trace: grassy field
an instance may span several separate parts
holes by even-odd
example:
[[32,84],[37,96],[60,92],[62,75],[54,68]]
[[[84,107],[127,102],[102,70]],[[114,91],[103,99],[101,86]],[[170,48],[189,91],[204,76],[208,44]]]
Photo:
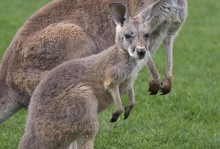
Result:
[[[130,117],[125,121],[121,118],[118,122],[113,124],[109,122],[113,110],[113,106],[100,114],[100,129],[95,141],[95,148],[100,149],[145,149],[149,148],[166,149],[219,149],[220,147],[220,60],[220,21],[219,16],[220,4],[220,0],[189,0],[189,13],[188,18],[178,37],[175,42],[174,49],[174,77],[172,91],[169,95],[163,96],[149,96],[147,92],[149,75],[145,69],[141,72],[135,84],[136,97],[137,103]],[[18,29],[30,15],[43,5],[49,0],[31,0],[27,1],[23,0],[9,0],[5,1],[1,0],[0,7],[0,57],[1,57]],[[27,111],[24,109],[0,125],[0,149],[15,149],[24,131],[24,127]],[[154,59],[161,75],[164,74],[165,64],[165,55],[163,47],[154,54]]]

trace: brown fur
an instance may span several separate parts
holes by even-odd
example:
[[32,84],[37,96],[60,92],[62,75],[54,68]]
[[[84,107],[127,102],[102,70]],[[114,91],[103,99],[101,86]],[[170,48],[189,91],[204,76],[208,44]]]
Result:
[[[71,142],[76,141],[80,149],[93,149],[93,141],[98,130],[98,112],[105,109],[113,100],[115,104],[115,110],[110,121],[115,122],[123,110],[120,95],[127,91],[129,95],[129,102],[125,109],[125,118],[128,117],[135,103],[133,83],[139,70],[140,70],[145,66],[147,61],[151,61],[151,53],[147,50],[148,38],[143,35],[145,19],[129,19],[123,15],[125,9],[127,7],[119,3],[110,5],[113,12],[113,17],[120,22],[116,21],[117,27],[121,26],[116,33],[116,45],[109,48],[98,54],[84,58],[67,61],[50,71],[42,80],[35,90],[32,97],[29,108],[27,121],[24,135],[19,145],[19,149],[54,149],[63,148],[70,145]],[[127,30],[134,32],[135,36],[132,38],[126,38]],[[142,45],[141,52],[139,41],[143,41],[142,39],[145,39]],[[129,51],[131,46],[135,48],[133,52]],[[121,18],[125,18],[125,22],[121,23]]]
[[[135,14],[144,8],[155,2],[155,0],[84,0],[53,0],[30,17],[17,33],[3,56],[2,63],[0,67],[0,122],[2,122],[24,106],[27,107],[30,101],[30,98],[35,88],[42,78],[46,74],[53,68],[65,61],[72,59],[83,57],[98,53],[104,49],[114,44],[114,27],[108,7],[109,4],[113,2],[121,2],[127,4],[131,11],[131,15]],[[173,39],[186,18],[187,13],[186,0],[174,0],[172,5],[171,0],[160,0],[160,5],[162,9],[155,8],[152,12],[152,16],[155,16],[153,20],[149,22],[149,32],[151,32],[149,49],[152,53],[164,40],[168,53],[172,50]],[[172,51],[168,57],[168,66],[165,80],[172,78]],[[171,81],[169,85],[162,83],[162,90],[165,94],[169,92],[171,88]],[[150,92],[156,94],[161,87],[157,85],[156,90],[152,91],[150,86]],[[153,81],[159,83],[159,78],[157,75],[156,80],[152,77]],[[146,11],[146,15],[150,12]],[[162,7],[164,5],[167,7]]]

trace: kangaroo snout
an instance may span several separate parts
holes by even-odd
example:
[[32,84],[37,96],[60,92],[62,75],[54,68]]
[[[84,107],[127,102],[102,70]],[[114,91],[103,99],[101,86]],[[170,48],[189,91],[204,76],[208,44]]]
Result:
[[145,55],[146,51],[146,48],[144,47],[137,46],[136,49],[137,54],[139,58],[139,59],[143,59]]

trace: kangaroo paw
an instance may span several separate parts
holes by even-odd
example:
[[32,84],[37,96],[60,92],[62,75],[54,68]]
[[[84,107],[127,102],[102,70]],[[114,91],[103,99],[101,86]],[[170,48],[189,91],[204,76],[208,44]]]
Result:
[[117,112],[117,111],[112,114],[112,117],[110,121],[111,122],[115,122],[119,119],[118,118],[122,112],[121,111]]
[[165,95],[169,93],[171,90],[171,79],[166,78],[162,81],[161,86],[161,95]]
[[150,92],[149,96],[150,95],[156,95],[160,89],[160,81],[158,80],[151,80],[149,83],[149,87],[148,92]]
[[127,119],[130,114],[131,111],[134,106],[135,105],[127,105],[125,108],[124,119]]

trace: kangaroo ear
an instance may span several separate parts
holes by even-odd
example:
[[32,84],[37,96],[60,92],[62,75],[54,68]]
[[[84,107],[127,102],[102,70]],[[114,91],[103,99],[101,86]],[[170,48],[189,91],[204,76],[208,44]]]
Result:
[[111,3],[109,6],[111,10],[111,13],[116,24],[122,26],[124,25],[125,21],[128,21],[128,10],[126,6],[124,4],[120,3]]
[[137,15],[139,16],[141,16],[145,19],[143,20],[148,20],[152,18],[154,14],[154,13],[156,10],[160,5],[161,0],[158,0],[149,6],[146,6],[148,7],[144,9]]

